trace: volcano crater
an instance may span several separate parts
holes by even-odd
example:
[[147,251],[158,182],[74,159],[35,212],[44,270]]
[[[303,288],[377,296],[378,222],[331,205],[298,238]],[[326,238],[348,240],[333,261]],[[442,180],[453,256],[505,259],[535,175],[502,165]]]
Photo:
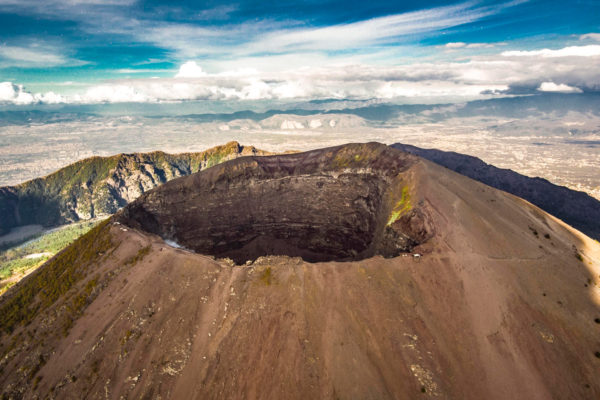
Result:
[[310,262],[359,260],[379,254],[389,258],[411,250],[431,236],[432,228],[423,209],[404,204],[401,213],[393,209],[400,203],[396,198],[406,183],[401,176],[414,161],[412,157],[382,145],[362,147],[358,147],[349,153],[347,147],[282,156],[240,158],[188,177],[175,180],[147,193],[122,211],[118,219],[125,225],[153,233],[198,253],[231,259],[239,265],[263,256],[278,255],[298,257]]

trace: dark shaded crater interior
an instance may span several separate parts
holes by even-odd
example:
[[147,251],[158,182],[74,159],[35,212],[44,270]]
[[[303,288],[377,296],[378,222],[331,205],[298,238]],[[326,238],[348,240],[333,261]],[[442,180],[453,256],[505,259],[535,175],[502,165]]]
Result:
[[387,226],[391,206],[384,200],[389,197],[390,177],[370,170],[322,171],[305,173],[282,168],[278,162],[275,171],[264,171],[276,165],[275,161],[260,157],[261,161],[235,161],[228,167],[200,173],[198,177],[167,184],[145,195],[124,209],[120,217],[123,223],[158,235],[196,252],[222,258],[229,257],[239,265],[265,255],[298,256],[309,262],[358,260],[376,255],[393,256],[409,250],[420,241]]

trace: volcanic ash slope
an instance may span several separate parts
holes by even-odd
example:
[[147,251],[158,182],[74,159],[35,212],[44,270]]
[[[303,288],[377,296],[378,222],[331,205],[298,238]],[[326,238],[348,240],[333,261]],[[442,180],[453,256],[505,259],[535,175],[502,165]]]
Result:
[[[171,182],[149,192],[44,265],[0,298],[1,337],[0,386],[7,397],[39,398],[304,399],[414,399],[430,397],[456,399],[596,399],[600,397],[600,245],[528,203],[419,158],[377,143],[343,146],[290,155],[240,158]],[[164,240],[172,241],[190,250],[171,247]]]

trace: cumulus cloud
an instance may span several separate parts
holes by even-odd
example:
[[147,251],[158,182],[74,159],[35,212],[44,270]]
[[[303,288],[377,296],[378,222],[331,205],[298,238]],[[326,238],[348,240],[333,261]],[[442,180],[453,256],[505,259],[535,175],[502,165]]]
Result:
[[0,82],[0,103],[7,103],[19,105],[27,105],[37,103],[53,104],[65,102],[65,98],[52,92],[48,92],[44,94],[39,93],[33,94],[25,90],[22,85],[16,85],[10,82]]
[[585,46],[571,46],[556,50],[546,49],[527,51],[506,51],[501,53],[502,56],[509,57],[538,57],[538,56],[551,58],[558,57],[592,57],[600,55],[600,45],[589,45]]
[[572,93],[582,93],[582,90],[576,87],[565,85],[567,84],[557,84],[553,82],[542,82],[538,89],[539,91],[548,92]]
[[[60,96],[53,93],[35,94],[28,92],[21,86],[4,82],[0,101],[16,104],[30,104],[38,102],[96,103],[141,102],[162,102],[200,100],[265,100],[294,99],[303,100],[326,99],[354,100],[407,98],[458,101],[516,93],[514,88],[525,88],[527,93],[547,92],[577,93],[600,90],[600,71],[597,67],[600,56],[590,55],[584,63],[580,57],[507,56],[505,52],[499,54],[477,55],[457,61],[444,61],[416,62],[392,66],[361,63],[329,64],[308,67],[264,69],[243,68],[215,73],[206,72],[196,61],[184,62],[172,78],[110,80],[103,83],[78,90],[77,94]],[[543,49],[527,52],[536,54],[547,51]],[[302,64],[285,59],[292,65]],[[594,54],[587,49],[585,54]]]
[[203,77],[207,75],[198,64],[194,61],[188,61],[181,66],[178,72],[175,77],[178,78],[196,78]]
[[111,103],[132,102],[147,102],[155,100],[143,92],[138,90],[134,87],[122,84],[114,84],[112,85],[102,85],[93,87],[87,90],[83,96],[78,96],[73,99],[77,102],[92,103],[103,103],[107,102]]

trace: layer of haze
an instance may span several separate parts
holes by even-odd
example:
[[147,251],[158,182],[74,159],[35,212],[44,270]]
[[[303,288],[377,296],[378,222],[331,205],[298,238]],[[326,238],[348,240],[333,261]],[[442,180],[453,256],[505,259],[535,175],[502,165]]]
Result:
[[276,109],[270,109],[271,103],[236,104],[235,110],[229,102],[207,104],[190,102],[177,104],[142,104],[66,107],[39,106],[34,108],[18,108],[0,113],[0,185],[11,185],[46,174],[75,161],[89,156],[161,150],[172,153],[198,151],[233,140],[270,151],[305,150],[350,142],[376,141],[390,144],[400,142],[426,148],[436,148],[472,155],[499,167],[512,169],[525,175],[543,177],[555,183],[586,192],[600,200],[600,100],[600,96],[593,94],[542,94],[542,95],[484,100],[457,104],[399,105],[377,101],[327,101],[278,104]]

